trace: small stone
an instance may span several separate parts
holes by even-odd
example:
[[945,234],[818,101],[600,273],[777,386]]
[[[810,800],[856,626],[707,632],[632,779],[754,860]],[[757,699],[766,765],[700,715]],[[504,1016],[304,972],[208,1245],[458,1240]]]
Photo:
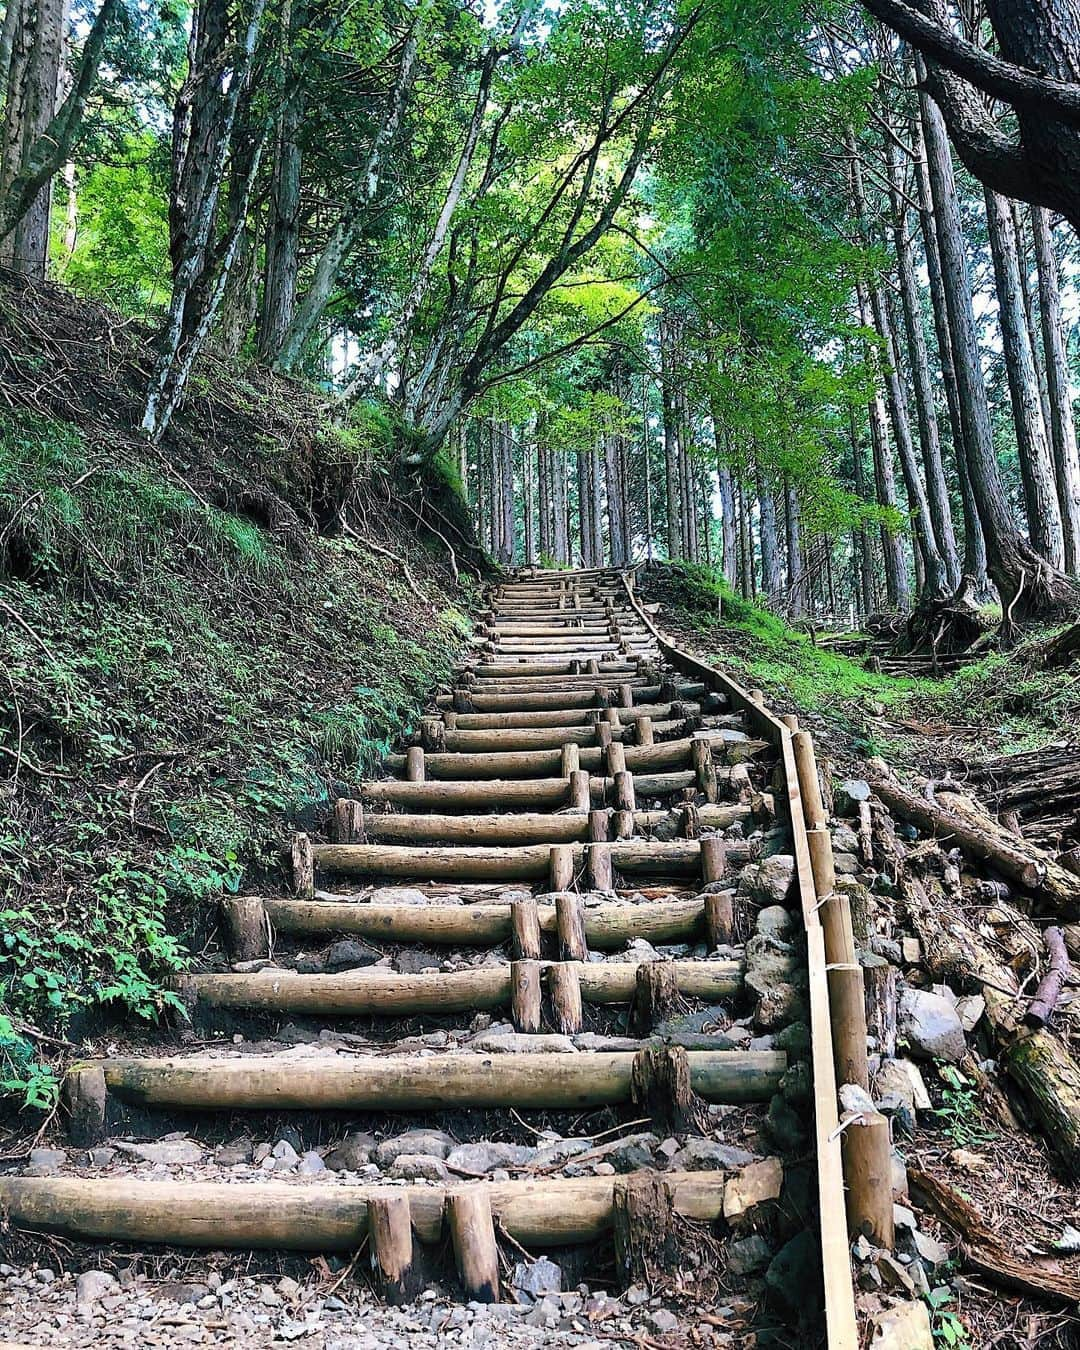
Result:
[[763,908],[758,913],[755,926],[758,934],[775,937],[785,940],[789,939],[794,930],[794,921],[790,912],[781,905],[771,905]]
[[676,1170],[701,1171],[709,1170],[732,1171],[754,1162],[754,1155],[741,1147],[703,1138],[690,1138],[684,1147],[671,1158],[671,1166]]
[[920,1230],[916,1230],[914,1234],[914,1245],[919,1259],[933,1271],[946,1265],[950,1258],[949,1250],[942,1243]]
[[922,949],[920,939],[913,937],[903,937],[901,941],[902,962],[907,965],[920,965],[922,957]]
[[870,801],[871,791],[869,783],[862,779],[848,779],[841,782],[839,786],[834,790],[834,811],[839,816],[854,816],[858,814],[859,803]]
[[894,1201],[902,1201],[907,1199],[909,1195],[909,1184],[906,1163],[902,1155],[895,1148],[890,1154],[890,1170],[892,1194]]
[[396,955],[393,962],[394,969],[401,974],[418,974],[428,971],[439,970],[441,958],[411,949],[405,949]]
[[220,1167],[231,1167],[250,1163],[253,1158],[253,1143],[250,1137],[242,1137],[217,1147],[214,1154],[214,1160]]
[[42,1177],[56,1175],[67,1161],[67,1154],[65,1150],[43,1147],[30,1150],[26,1175]]
[[444,1160],[455,1146],[455,1141],[447,1134],[441,1131],[425,1129],[417,1129],[381,1142],[375,1150],[375,1160],[380,1167],[389,1167],[401,1154],[416,1155],[427,1155]]
[[834,851],[849,854],[857,854],[859,850],[859,842],[857,834],[847,825],[840,824],[832,828],[832,843]]
[[273,1146],[271,1154],[280,1168],[285,1169],[296,1165],[300,1160],[297,1151],[288,1139],[280,1139]]
[[914,1295],[915,1291],[915,1284],[911,1276],[901,1263],[888,1252],[880,1252],[876,1263],[886,1285],[898,1289],[907,1294]]
[[100,1146],[89,1149],[88,1158],[89,1165],[96,1168],[106,1168],[114,1162],[117,1155],[117,1149],[107,1146]]
[[767,1241],[759,1234],[752,1234],[747,1237],[733,1241],[728,1250],[728,1271],[737,1276],[744,1276],[756,1273],[766,1268],[772,1259],[772,1251]]
[[870,1350],[934,1350],[935,1344],[927,1308],[923,1302],[904,1301],[878,1314],[875,1320]]
[[324,1161],[327,1168],[336,1171],[356,1171],[370,1162],[372,1154],[376,1149],[376,1141],[374,1135],[366,1132],[352,1132],[346,1136],[326,1154]]
[[468,1043],[470,1049],[487,1053],[576,1053],[577,1047],[569,1036],[557,1034],[528,1034],[513,1032],[493,1032],[484,1033],[471,1039]]
[[659,1308],[649,1314],[646,1319],[647,1324],[657,1333],[664,1334],[676,1331],[679,1325],[677,1316],[667,1309]]
[[956,1009],[965,1033],[972,1033],[984,1014],[986,1009],[985,999],[980,995],[968,995],[957,1000]]
[[210,1293],[209,1288],[206,1284],[178,1281],[163,1281],[153,1289],[154,1296],[161,1300],[175,1303],[181,1306],[196,1304]]
[[900,992],[898,1003],[898,1030],[916,1054],[931,1059],[940,1059],[954,1063],[960,1060],[967,1050],[962,1022],[956,1010],[946,998],[931,992],[906,986]]
[[320,1154],[313,1150],[302,1154],[297,1171],[302,1175],[317,1175],[327,1170],[326,1164]]
[[149,1142],[114,1141],[116,1148],[122,1152],[150,1163],[158,1163],[166,1165],[194,1165],[203,1162],[204,1150],[195,1141],[185,1138],[180,1138]]
[[91,1270],[79,1275],[76,1282],[76,1307],[83,1309],[89,1308],[118,1287],[115,1276],[105,1271]]
[[498,1167],[518,1167],[526,1165],[534,1159],[536,1150],[528,1146],[497,1142],[479,1142],[456,1147],[444,1158],[449,1167],[478,1175],[489,1172]]
[[411,1181],[424,1180],[439,1182],[449,1181],[449,1174],[445,1163],[438,1157],[428,1154],[406,1154],[398,1154],[394,1160],[390,1170],[392,1176]]
[[[606,1159],[619,1173],[628,1173],[644,1168],[649,1168],[655,1165],[653,1150],[655,1143],[646,1143],[643,1137],[637,1136],[622,1141],[609,1151]],[[655,1136],[650,1136],[650,1140],[655,1140]]]
[[535,1300],[547,1294],[562,1292],[562,1269],[546,1257],[542,1257],[530,1263],[518,1262],[514,1269],[511,1281],[512,1287],[518,1294],[525,1295],[528,1300]]
[[793,854],[777,853],[757,863],[748,864],[740,874],[738,892],[762,906],[783,905],[791,890],[796,870],[796,863]]

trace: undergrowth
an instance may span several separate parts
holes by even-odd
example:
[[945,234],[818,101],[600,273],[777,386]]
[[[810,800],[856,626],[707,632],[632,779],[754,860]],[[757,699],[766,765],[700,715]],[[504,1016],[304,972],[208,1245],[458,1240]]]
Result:
[[467,629],[468,595],[455,607],[418,539],[409,535],[410,567],[426,591],[420,604],[397,568],[350,539],[274,531],[210,504],[150,456],[106,456],[88,447],[71,422],[6,411],[0,415],[0,782],[6,805],[0,820],[0,1089],[34,1106],[49,1106],[57,1088],[49,1054],[59,1042],[92,1034],[113,1012],[152,1021],[177,1002],[167,983],[206,939],[219,896],[263,884],[280,884],[280,849],[294,826],[319,820],[339,785],[375,768],[399,727],[415,722],[424,693],[442,676]]

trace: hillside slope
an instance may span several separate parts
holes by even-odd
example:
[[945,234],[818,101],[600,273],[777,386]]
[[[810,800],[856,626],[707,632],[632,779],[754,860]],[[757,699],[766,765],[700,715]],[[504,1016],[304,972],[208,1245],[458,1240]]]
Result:
[[415,717],[423,694],[443,675],[466,634],[479,569],[466,576],[419,517],[437,513],[440,536],[456,530],[450,484],[397,478],[374,415],[349,429],[334,429],[304,389],[260,376],[253,380],[208,360],[161,450],[149,449],[136,433],[149,355],[146,333],[61,291],[2,276],[0,280],[0,666],[0,788],[6,801],[0,833],[0,1088],[35,1106],[52,1102],[55,1062],[110,1016],[155,1019],[171,998],[162,983],[208,935],[203,929],[215,896],[279,880],[279,847],[295,825],[319,815],[336,780],[356,778],[378,762],[394,729]]

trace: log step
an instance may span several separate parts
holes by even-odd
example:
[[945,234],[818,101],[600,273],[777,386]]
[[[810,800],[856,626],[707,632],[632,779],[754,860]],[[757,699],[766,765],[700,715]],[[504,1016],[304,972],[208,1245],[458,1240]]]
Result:
[[[243,1110],[437,1111],[452,1107],[538,1109],[574,1109],[630,1102],[635,1053],[629,1052],[597,1053],[478,1053],[456,1052],[421,1058],[409,1055],[320,1057],[281,1061],[268,1056],[233,1057],[115,1058],[99,1062],[108,1091],[126,1103],[159,1108],[232,1111]],[[785,1053],[720,1050],[686,1052],[692,1090],[706,1101],[729,1104],[767,1100],[776,1090],[788,1064]]]
[[[341,975],[302,975],[288,970],[272,969],[246,974],[200,974],[183,978],[206,1007],[318,1014],[328,1016],[443,1014],[489,1010],[509,1004],[511,995],[511,967],[507,966],[478,966],[466,970],[405,975],[381,969],[365,969]],[[680,994],[713,1002],[738,994],[742,984],[741,963],[721,960],[679,960],[670,962]],[[599,1004],[629,1003],[635,993],[638,962],[569,962],[577,974],[582,1000]]]
[[[435,1244],[443,1235],[445,1200],[454,1188],[414,1185],[402,1187],[318,1184],[175,1182],[133,1180],[130,1176],[105,1179],[0,1177],[0,1208],[13,1228],[80,1238],[156,1245],[164,1243],[190,1247],[356,1252],[367,1234],[367,1206],[376,1197],[405,1194],[408,1199],[412,1225],[419,1239]],[[482,1187],[501,1226],[518,1243],[554,1246],[594,1241],[610,1231],[615,1177],[541,1179],[465,1185]],[[717,1172],[660,1173],[677,1213],[688,1219],[714,1220],[722,1216],[727,1178]]]

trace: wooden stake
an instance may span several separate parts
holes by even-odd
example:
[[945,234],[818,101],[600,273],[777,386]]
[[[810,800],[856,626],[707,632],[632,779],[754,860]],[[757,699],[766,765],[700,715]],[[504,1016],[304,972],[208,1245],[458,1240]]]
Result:
[[568,892],[557,894],[555,900],[559,957],[561,961],[584,961],[588,959],[588,952],[585,928],[585,914],[583,902],[579,896]]
[[613,838],[617,840],[627,840],[633,837],[635,826],[635,812],[627,810],[617,810],[612,813],[611,827]]
[[849,1124],[842,1134],[844,1174],[847,1187],[847,1205],[850,1229],[853,1235],[863,1232],[876,1246],[891,1249],[894,1243],[893,1198],[891,1175],[889,1123],[885,1116],[875,1112]]
[[541,966],[537,960],[518,960],[511,963],[511,1010],[513,1024],[518,1031],[531,1034],[539,1031],[542,1018]]
[[708,884],[723,880],[727,865],[727,850],[724,839],[713,837],[700,839],[700,852],[703,883]]
[[514,900],[511,904],[512,949],[515,960],[538,961],[541,955],[541,933],[538,907],[536,899],[531,897]]
[[405,776],[408,782],[425,782],[425,750],[419,746],[412,746],[407,750]]
[[226,932],[226,943],[232,961],[249,961],[267,957],[269,953],[269,934],[264,902],[261,897],[225,897],[221,903],[221,919]]
[[711,803],[717,801],[717,775],[713,764],[711,739],[700,735],[694,735],[690,740],[691,758],[699,789],[704,795],[707,801]]
[[364,838],[364,807],[362,802],[349,798],[339,797],[335,802],[332,820],[331,835],[336,843],[362,842]]
[[424,751],[443,752],[446,748],[446,723],[440,718],[430,717],[422,719],[421,726],[421,744]]
[[633,690],[631,684],[626,683],[619,685],[619,703],[622,708],[631,708],[633,705]]
[[698,1104],[691,1087],[689,1063],[685,1049],[676,1046],[648,1045],[635,1055],[631,1079],[631,1097],[636,1106],[652,1119],[658,1131],[677,1133],[693,1128],[697,1124]]
[[311,899],[314,895],[315,875],[314,854],[309,836],[305,833],[299,833],[294,836],[291,853],[294,891],[299,898]]
[[674,1016],[686,1007],[679,993],[675,973],[668,962],[643,962],[637,969],[635,996],[631,1006],[629,1023],[631,1035],[643,1037],[649,1035],[656,1026]]
[[449,1192],[446,1197],[446,1213],[459,1277],[470,1299],[485,1303],[497,1303],[499,1296],[498,1251],[489,1194],[485,1185],[476,1185]]
[[574,772],[579,771],[581,767],[580,758],[580,746],[575,742],[568,742],[561,747],[561,777],[569,779]]
[[368,1201],[367,1208],[372,1270],[379,1293],[386,1303],[397,1306],[411,1301],[420,1291],[423,1281],[414,1264],[414,1244],[409,1201],[406,1193],[400,1192],[375,1195]]
[[590,891],[611,891],[613,887],[613,879],[612,856],[610,846],[605,843],[594,843],[587,846],[587,877]]
[[626,760],[624,747],[621,742],[612,741],[607,747],[606,754],[607,775],[613,778],[618,774],[626,771]]
[[731,892],[707,893],[704,898],[704,911],[707,939],[710,951],[719,946],[729,946],[733,943],[735,923],[733,897]]
[[637,743],[639,746],[654,745],[654,740],[653,724],[651,716],[642,716],[637,719]]
[[608,841],[610,837],[610,812],[605,808],[591,811],[589,818],[589,838],[591,843],[599,843]]
[[677,1269],[679,1258],[674,1230],[672,1198],[660,1174],[650,1170],[644,1170],[616,1180],[613,1190],[613,1219],[616,1277],[621,1288],[636,1284],[648,1289],[654,1284],[657,1273]]
[[558,1033],[572,1035],[581,1031],[583,1023],[583,1009],[578,965],[563,962],[550,965],[546,970],[551,1011],[551,1024]]
[[687,839],[699,839],[701,834],[701,823],[700,814],[696,802],[690,801],[683,804],[680,810],[680,834]]
[[574,771],[569,775],[570,793],[570,807],[574,812],[585,813],[591,811],[591,783],[589,771],[579,769]]
[[633,775],[624,769],[613,774],[613,789],[614,803],[617,810],[631,812],[636,812],[636,798]]
[[63,1100],[68,1116],[68,1134],[71,1141],[76,1147],[91,1147],[102,1142],[105,1137],[105,1118],[107,1098],[107,1090],[104,1072],[100,1065],[75,1068],[69,1071],[64,1079]]
[[574,880],[574,850],[572,845],[553,845],[549,852],[549,887],[552,892],[568,891],[572,887]]

